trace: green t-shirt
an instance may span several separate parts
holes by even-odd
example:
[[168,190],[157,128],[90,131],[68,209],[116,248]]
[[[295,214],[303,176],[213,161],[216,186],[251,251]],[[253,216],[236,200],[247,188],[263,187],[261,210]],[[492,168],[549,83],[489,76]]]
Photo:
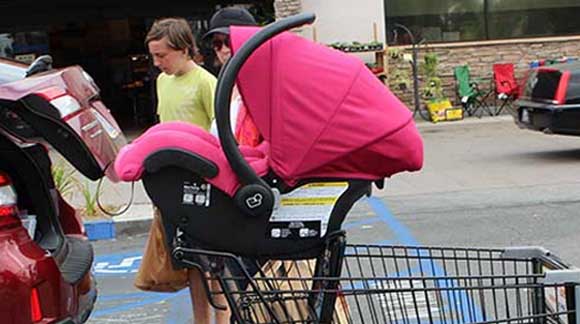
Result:
[[180,76],[170,75],[164,73],[160,74],[157,80],[157,90],[158,102],[157,111],[160,117],[160,122],[177,121],[183,121],[192,123],[208,130],[214,117],[214,95],[217,81],[215,77],[200,66],[196,66],[194,69]]

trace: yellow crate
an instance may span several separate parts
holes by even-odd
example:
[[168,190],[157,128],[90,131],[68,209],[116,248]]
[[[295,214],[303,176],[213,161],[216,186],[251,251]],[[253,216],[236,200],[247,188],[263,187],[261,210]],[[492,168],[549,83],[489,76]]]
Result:
[[447,121],[458,120],[463,119],[463,110],[459,108],[454,108],[449,100],[441,100],[439,101],[431,101],[427,103],[427,108],[430,114],[432,122],[436,123],[440,121]]
[[453,108],[449,109],[446,109],[445,112],[445,117],[447,121],[451,121],[464,119],[463,118],[463,109],[461,108]]

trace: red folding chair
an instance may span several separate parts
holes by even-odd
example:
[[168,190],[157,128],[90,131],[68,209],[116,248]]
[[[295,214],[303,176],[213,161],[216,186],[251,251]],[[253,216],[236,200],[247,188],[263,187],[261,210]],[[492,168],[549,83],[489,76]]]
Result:
[[[517,81],[515,77],[514,66],[512,63],[499,63],[493,65],[493,70],[496,100],[495,111],[495,115],[499,115],[506,106],[510,111],[510,113],[514,112],[512,102],[519,97],[519,89]],[[498,98],[501,102],[498,107],[497,103]]]

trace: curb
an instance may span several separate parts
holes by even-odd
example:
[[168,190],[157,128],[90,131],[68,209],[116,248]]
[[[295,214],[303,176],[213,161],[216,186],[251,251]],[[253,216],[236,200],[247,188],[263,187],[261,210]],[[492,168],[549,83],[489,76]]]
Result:
[[84,225],[87,236],[90,241],[109,240],[144,234],[148,233],[152,222],[152,217],[130,220],[121,221],[107,220],[85,221]]
[[152,219],[153,218],[149,217],[145,219],[132,220],[115,222],[116,238],[121,238],[143,234],[148,233],[152,223]]
[[507,114],[503,115],[497,116],[487,116],[482,118],[472,117],[466,118],[462,120],[452,121],[445,121],[434,123],[426,121],[419,121],[415,120],[418,129],[428,128],[445,127],[449,127],[453,126],[458,127],[477,124],[485,124],[503,122],[514,122],[514,116]]
[[85,231],[90,241],[103,240],[115,238],[116,234],[116,229],[114,224],[112,220],[97,220],[95,221],[90,221],[84,222]]
[[110,218],[84,222],[88,238],[92,241],[101,240],[106,240],[119,239],[148,233],[153,219],[153,205],[150,203],[133,203],[130,209],[121,215]]

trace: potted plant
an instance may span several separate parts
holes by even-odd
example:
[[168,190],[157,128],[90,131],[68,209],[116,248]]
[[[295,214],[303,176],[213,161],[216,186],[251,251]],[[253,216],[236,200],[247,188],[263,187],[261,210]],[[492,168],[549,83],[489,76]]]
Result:
[[[392,60],[392,64],[389,65],[389,74],[388,78],[390,86],[397,89],[401,91],[405,91],[410,88],[412,80],[409,73],[410,73],[407,69],[401,68],[403,62],[398,62],[403,58],[402,51],[398,48],[389,48],[387,53]],[[407,66],[406,64],[403,66]]]
[[453,109],[452,105],[449,99],[445,97],[442,86],[442,82],[438,74],[438,57],[436,53],[426,53],[421,68],[424,75],[426,84],[423,90],[423,95],[427,100],[427,108],[430,114],[431,120],[433,122],[462,119],[462,110]]
[[398,89],[402,91],[406,91],[410,87],[411,81],[408,71],[402,69],[396,68],[392,69],[391,68],[390,74],[392,82],[396,85]]
[[365,63],[365,64],[370,71],[374,74],[376,75],[381,73],[385,71],[384,70],[382,66],[380,66],[376,63]]
[[373,41],[369,43],[369,50],[378,51],[382,50],[383,48],[383,43],[378,41]]
[[340,50],[342,49],[342,44],[339,42],[335,42],[328,44],[328,46],[335,49]]
[[443,95],[440,78],[438,76],[438,59],[437,54],[433,53],[427,53],[424,57],[424,61],[421,66],[420,70],[421,69],[425,78],[426,85],[423,89],[423,96],[427,98],[431,101],[437,101],[445,99]]
[[388,56],[392,59],[396,60],[397,59],[401,56],[401,50],[398,48],[390,47],[387,52]]
[[345,52],[351,52],[351,46],[350,44],[346,42],[342,42],[341,44],[340,42],[340,46],[339,44],[341,50]]

